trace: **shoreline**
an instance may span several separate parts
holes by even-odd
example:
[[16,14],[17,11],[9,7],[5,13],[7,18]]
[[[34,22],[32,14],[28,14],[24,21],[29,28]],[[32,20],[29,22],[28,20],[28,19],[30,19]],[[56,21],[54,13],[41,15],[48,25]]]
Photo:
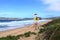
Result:
[[[9,35],[13,36],[14,35],[15,36],[21,34],[22,34],[29,31],[34,32],[35,32],[34,27],[33,29],[33,25],[29,25],[27,26],[26,26],[19,28],[8,30],[0,32],[0,37],[5,37]],[[51,20],[47,22],[41,22],[40,25],[43,25],[51,21],[53,20]]]
[[[21,27],[15,28],[6,30],[2,31],[0,31],[0,33],[3,32],[13,30],[17,29],[24,28],[26,26],[23,26]],[[25,25],[27,26],[26,27],[31,26],[29,25]],[[33,25],[33,24],[32,23],[32,25]]]
[[[32,24],[34,23],[26,25],[24,23],[24,26],[20,26],[21,27],[15,26],[17,27],[12,26],[10,26],[14,28],[7,27],[9,28],[4,29],[6,28],[2,29],[1,30],[0,32],[2,32],[15,29],[21,28],[25,28],[23,27],[26,26],[34,25]],[[49,21],[39,21],[39,24],[43,25],[40,23],[44,22],[47,22],[52,20],[47,20]]]
[[9,35],[13,36],[13,35],[17,36],[16,35],[22,34],[29,31],[33,31],[28,29],[32,28],[32,26],[25,26],[27,27],[18,28],[10,30],[0,32],[0,37],[5,37]]

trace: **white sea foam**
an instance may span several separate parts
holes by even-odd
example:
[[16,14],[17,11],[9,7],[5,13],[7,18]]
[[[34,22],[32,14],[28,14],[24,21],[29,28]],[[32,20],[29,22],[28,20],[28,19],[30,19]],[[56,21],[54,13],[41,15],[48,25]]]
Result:
[[[0,32],[1,31],[12,29],[23,27],[26,25],[30,25],[33,24],[34,21],[32,20],[28,20],[24,21],[18,21],[6,22],[0,22],[0,26],[7,25],[9,27],[4,27],[0,28]],[[49,21],[47,20],[40,20],[39,22],[45,21]]]

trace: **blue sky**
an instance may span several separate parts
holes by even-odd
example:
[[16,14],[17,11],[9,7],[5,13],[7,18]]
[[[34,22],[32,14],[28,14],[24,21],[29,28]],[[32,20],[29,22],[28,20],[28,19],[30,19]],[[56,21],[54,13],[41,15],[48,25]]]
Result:
[[23,18],[27,17],[28,18],[33,17],[33,14],[36,13],[41,17],[49,17],[60,16],[60,0],[0,0],[0,17],[8,17],[12,18],[10,17],[15,18],[15,17],[18,18]]

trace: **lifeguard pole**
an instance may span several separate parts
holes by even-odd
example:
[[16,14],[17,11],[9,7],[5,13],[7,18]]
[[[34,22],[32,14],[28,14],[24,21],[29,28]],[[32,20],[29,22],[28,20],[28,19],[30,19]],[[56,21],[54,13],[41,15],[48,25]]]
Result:
[[37,14],[34,14],[34,26],[35,30],[38,30],[39,24],[39,18]]

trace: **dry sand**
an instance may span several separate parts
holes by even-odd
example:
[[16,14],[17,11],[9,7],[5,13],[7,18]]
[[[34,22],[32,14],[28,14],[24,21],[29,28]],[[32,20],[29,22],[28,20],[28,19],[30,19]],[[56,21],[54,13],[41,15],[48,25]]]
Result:
[[[22,28],[12,29],[14,30],[9,30],[2,32],[0,32],[0,37],[5,37],[9,35],[15,35],[13,36],[17,35],[22,34],[29,31],[34,32],[38,32],[34,30],[33,25],[29,25],[31,26],[26,26]],[[40,24],[43,25],[49,22],[41,22]],[[53,20],[48,21],[50,22],[51,21]]]

